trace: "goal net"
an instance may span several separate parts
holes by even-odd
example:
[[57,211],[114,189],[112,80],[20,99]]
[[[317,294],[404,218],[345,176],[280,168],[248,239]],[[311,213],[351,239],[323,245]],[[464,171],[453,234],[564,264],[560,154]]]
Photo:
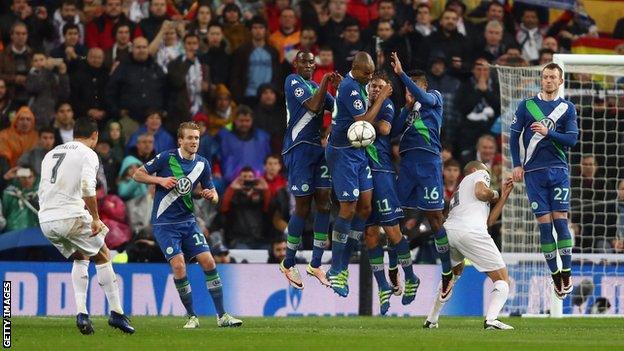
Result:
[[[574,242],[572,271],[574,290],[563,303],[553,297],[550,274],[540,249],[539,230],[526,195],[524,183],[517,184],[502,214],[502,251],[509,268],[511,284],[510,297],[504,310],[513,315],[550,315],[555,317],[571,315],[624,315],[624,213],[624,57],[602,55],[555,55],[555,61],[564,67],[564,83],[562,94],[576,105],[580,132],[578,144],[569,152],[570,172],[570,227]],[[515,111],[522,100],[539,93],[541,67],[510,67],[496,66],[501,95],[503,168],[505,174],[510,174],[512,167],[508,141],[510,125]]]

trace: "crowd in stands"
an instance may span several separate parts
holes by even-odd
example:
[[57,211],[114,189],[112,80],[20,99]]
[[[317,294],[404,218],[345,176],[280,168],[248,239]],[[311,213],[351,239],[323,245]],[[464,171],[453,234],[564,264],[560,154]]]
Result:
[[[184,121],[195,121],[203,128],[199,153],[211,161],[215,184],[222,198],[218,207],[197,198],[196,212],[218,262],[230,262],[228,248],[265,249],[275,263],[286,252],[283,234],[295,203],[288,189],[280,154],[287,118],[283,95],[284,77],[293,71],[292,64],[297,50],[308,50],[317,55],[317,69],[313,77],[318,83],[325,72],[336,71],[345,76],[357,51],[366,51],[373,57],[377,69],[388,72],[395,87],[392,99],[398,107],[405,102],[401,84],[391,72],[389,54],[396,51],[406,68],[426,71],[430,87],[444,94],[443,149],[445,196],[448,200],[461,179],[461,168],[468,160],[479,159],[492,168],[495,187],[500,185],[502,164],[499,115],[501,110],[498,82],[488,64],[525,66],[550,62],[554,53],[568,52],[574,39],[598,36],[595,21],[583,12],[565,12],[558,20],[548,23],[547,8],[485,0],[470,12],[461,0],[434,1],[408,0],[213,0],[7,0],[0,3],[0,190],[1,194],[0,233],[37,226],[37,187],[41,161],[47,150],[72,139],[74,120],[87,117],[97,120],[100,130],[96,151],[101,160],[98,194],[101,216],[111,231],[106,242],[111,248],[127,252],[130,261],[150,262],[163,260],[149,228],[154,189],[131,178],[136,169],[162,151],[177,147],[177,126]],[[624,182],[620,183],[615,212],[620,219],[619,235],[624,235]],[[624,241],[613,238],[600,243],[612,251],[624,251]],[[624,36],[624,18],[615,27],[613,37]],[[326,114],[324,124],[327,128],[332,116]],[[500,242],[500,234],[495,230],[492,235]]]

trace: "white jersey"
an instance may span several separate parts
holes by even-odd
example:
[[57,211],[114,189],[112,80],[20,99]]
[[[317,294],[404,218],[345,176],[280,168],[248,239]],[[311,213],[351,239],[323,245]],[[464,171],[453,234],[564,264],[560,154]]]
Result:
[[486,186],[490,187],[490,177],[487,171],[483,170],[479,170],[463,178],[451,201],[449,214],[444,224],[445,229],[460,230],[466,232],[487,233],[487,221],[490,210],[490,206],[489,202],[485,202],[478,199],[475,194],[475,190],[477,182],[483,182]]
[[99,159],[95,152],[81,142],[71,141],[56,147],[45,155],[41,167],[41,176],[38,194],[40,207],[39,214],[40,223],[84,216],[88,214],[82,197],[95,196],[96,182],[96,176],[99,165]]

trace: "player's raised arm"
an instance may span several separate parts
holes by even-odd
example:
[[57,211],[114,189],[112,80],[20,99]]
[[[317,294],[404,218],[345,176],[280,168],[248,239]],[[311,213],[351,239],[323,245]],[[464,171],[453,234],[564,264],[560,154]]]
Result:
[[424,105],[431,106],[435,106],[438,100],[434,94],[427,92],[412,81],[410,77],[403,71],[401,63],[396,52],[392,52],[392,60],[391,64],[395,72],[400,78],[408,90],[415,98],[419,102]]
[[508,177],[504,182],[502,186],[502,193],[500,197],[495,206],[491,210],[487,222],[487,226],[489,227],[495,224],[502,212],[504,206],[510,194],[513,189],[513,181],[512,177]]

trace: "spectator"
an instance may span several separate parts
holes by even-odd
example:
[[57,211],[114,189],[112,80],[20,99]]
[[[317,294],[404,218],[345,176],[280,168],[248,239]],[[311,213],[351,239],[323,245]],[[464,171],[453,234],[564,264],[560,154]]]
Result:
[[[29,4],[27,0],[12,0],[9,13],[4,14],[0,19],[0,32],[3,36],[4,44],[9,43],[9,38],[7,35],[11,33],[15,26],[20,22],[27,27],[26,31],[28,34],[27,38],[29,46],[39,50],[43,49],[43,44],[44,40],[50,41],[54,39],[54,28],[51,21],[48,17],[47,7],[43,6],[38,6],[34,8]],[[14,39],[10,38],[11,42]]]
[[126,201],[126,205],[127,213],[131,229],[136,234],[140,235],[145,229],[151,238],[152,230],[150,226],[151,220],[151,215],[153,204],[155,189],[155,185],[149,185],[145,194],[145,195]]
[[10,126],[12,117],[14,116],[17,107],[14,101],[11,96],[11,94],[4,79],[0,79],[0,130],[4,129]]
[[37,124],[43,126],[49,126],[54,119],[55,107],[59,100],[68,100],[70,93],[69,78],[67,75],[67,67],[62,59],[56,59],[48,58],[44,53],[34,53],[32,61],[32,67],[27,77],[25,88],[30,95],[30,100],[29,105],[36,117]]
[[42,127],[39,131],[39,142],[37,146],[21,155],[17,162],[18,167],[27,168],[34,171],[35,177],[39,177],[41,174],[41,163],[46,153],[53,149],[55,145],[55,132],[53,128],[49,127]]
[[399,23],[396,22],[396,6],[394,0],[380,0],[375,2],[377,7],[378,18],[371,20],[366,28],[363,32],[362,35],[365,41],[370,41],[377,34],[378,30],[378,26],[380,22],[389,22],[393,32],[398,32],[400,28],[399,27]]
[[361,38],[359,25],[355,19],[350,18],[344,20],[342,27],[344,28],[341,36],[342,40],[339,42],[334,44],[333,49],[336,69],[340,74],[344,76],[350,71],[354,57],[357,52],[365,50],[365,45]]
[[554,53],[551,49],[545,48],[543,48],[539,50],[539,58],[537,63],[535,64],[542,66],[552,62],[553,61]]
[[199,4],[194,20],[187,25],[186,30],[188,34],[193,34],[197,36],[200,40],[199,53],[203,54],[208,51],[209,43],[209,31],[211,26],[212,18],[212,11],[211,7],[207,4]]
[[599,36],[598,29],[594,20],[588,15],[581,2],[578,8],[573,11],[568,10],[561,15],[549,28],[547,35],[558,37],[563,48],[569,51],[571,48],[572,42],[583,37],[591,37],[598,38]]
[[114,71],[108,81],[106,99],[111,117],[119,116],[124,130],[131,133],[137,128],[137,124],[143,123],[146,110],[164,110],[165,83],[166,83],[165,75],[161,68],[149,57],[146,38],[139,37],[134,40],[131,59],[121,63]]
[[[319,50],[317,58],[318,60],[315,71],[312,76],[312,80],[318,84],[321,82],[322,78],[326,73],[330,73],[336,71],[334,63],[334,56],[333,52],[330,47],[326,46],[322,46]],[[336,90],[333,85],[329,85],[327,91],[333,96],[335,96]]]
[[87,116],[97,121],[101,129],[105,126],[107,120],[105,99],[106,87],[109,77],[107,69],[104,66],[104,52],[99,48],[93,48],[88,51],[86,60],[82,60],[77,64],[75,69],[70,72],[70,101],[78,116]]
[[55,43],[57,46],[66,42],[66,31],[64,27],[69,24],[71,25],[75,25],[78,31],[77,36],[77,43],[83,44],[85,38],[84,27],[80,20],[80,17],[76,0],[62,0],[59,8],[53,13],[53,25],[55,29],[55,34],[56,38]]
[[255,105],[257,92],[260,85],[264,83],[272,83],[278,87],[282,82],[279,67],[279,55],[277,51],[266,42],[266,23],[264,19],[256,17],[251,22],[251,41],[240,46],[232,55],[232,71],[230,77],[230,87],[235,101],[244,103],[251,106]]
[[73,140],[73,130],[75,121],[74,118],[74,113],[72,107],[68,102],[62,102],[56,105],[56,112],[54,124],[53,124],[55,136],[55,145],[60,145]]
[[34,227],[38,225],[38,202],[36,178],[32,170],[28,168],[18,168],[16,172],[17,182],[9,186],[3,191],[2,198],[2,210],[7,223],[6,226],[6,231],[10,231]]
[[269,202],[275,197],[278,191],[287,185],[287,181],[285,177],[281,174],[282,167],[281,158],[278,154],[273,154],[266,157],[264,163],[264,172],[263,177],[267,183],[270,193],[270,198]]
[[273,0],[266,3],[265,11],[268,27],[268,32],[273,33],[280,30],[280,16],[282,11],[287,8],[291,7],[291,0]]
[[542,48],[546,48],[551,50],[555,53],[556,53],[560,52],[560,48],[559,43],[557,39],[551,36],[548,36],[543,39],[542,44]]
[[295,50],[295,48],[300,42],[301,32],[297,28],[297,18],[294,9],[288,7],[281,10],[279,22],[280,23],[279,30],[272,33],[269,38],[269,42],[277,51],[279,55],[279,62],[283,63],[286,56],[293,56],[293,54],[288,52]]
[[219,23],[211,23],[208,29],[207,40],[207,46],[204,54],[200,56],[200,61],[203,65],[207,65],[209,69],[209,75],[212,85],[223,84],[228,84],[231,60],[230,55],[227,50],[227,44],[224,39],[223,28]]
[[388,53],[397,52],[399,58],[405,62],[409,62],[411,58],[408,56],[410,51],[408,48],[408,44],[404,36],[400,36],[396,33],[391,21],[387,20],[380,20],[376,30],[376,35],[374,36],[370,46],[371,54],[374,59],[376,64],[379,69],[384,69],[381,67],[391,67],[385,58],[385,57],[389,57]]
[[115,43],[114,28],[118,23],[127,23],[131,26],[131,23],[122,11],[122,0],[103,0],[104,8],[104,13],[96,18],[90,23],[87,26],[86,31],[85,42],[88,48],[98,47],[106,51],[107,50],[112,49]]
[[431,34],[424,40],[421,49],[419,68],[424,66],[432,57],[443,55],[446,59],[448,64],[450,61],[449,72],[453,75],[463,75],[470,59],[471,45],[464,35],[458,32],[457,25],[459,18],[457,12],[450,10],[445,10],[442,14],[439,22],[439,30]]
[[503,41],[504,28],[500,22],[493,20],[485,25],[484,36],[484,45],[481,49],[481,56],[487,59],[488,62],[493,62],[497,60],[506,50],[506,45]]
[[108,188],[108,193],[117,193],[116,179],[119,172],[120,164],[113,154],[110,141],[105,138],[99,138],[96,146],[95,150],[98,155],[99,156]]
[[424,38],[427,37],[438,29],[432,24],[432,20],[430,12],[431,11],[429,5],[422,3],[416,6],[416,22],[414,26],[414,31]]
[[268,248],[268,241],[265,234],[265,224],[264,220],[268,207],[268,200],[270,196],[270,192],[268,186],[263,178],[256,178],[254,169],[248,166],[241,168],[240,173],[229,186],[225,192],[222,203],[221,211],[224,215],[225,219],[226,237],[229,247],[237,249],[259,249]]
[[359,24],[356,19],[349,15],[347,15],[347,0],[329,0],[328,4],[329,18],[322,26],[319,33],[320,41],[321,42],[332,47],[340,46],[341,36],[345,29],[346,25],[355,22],[358,26],[359,31]]
[[243,165],[249,165],[253,171],[259,174],[263,168],[263,162],[266,156],[270,155],[269,135],[263,130],[254,127],[252,111],[249,107],[242,105],[238,107],[236,116],[233,123],[233,130],[222,129],[218,135],[220,141],[221,167],[224,179],[228,182],[233,181]]
[[[125,251],[128,255],[128,262],[147,263],[166,262],[166,261],[153,235],[152,227],[147,226],[135,233],[131,241],[126,247]],[[147,213],[151,212],[148,208]]]
[[443,56],[432,57],[427,78],[428,82],[428,88],[439,91],[442,94],[444,103],[443,118],[445,127],[442,131],[442,136],[448,140],[455,140],[459,127],[461,121],[458,115],[456,103],[457,93],[460,85],[460,81],[447,73],[446,62]]
[[151,56],[155,57],[156,61],[166,74],[167,72],[167,68],[170,62],[171,62],[180,56],[184,53],[184,48],[174,22],[166,21],[154,40],[149,45],[148,50]]
[[214,105],[209,113],[208,124],[208,133],[213,136],[217,134],[222,128],[230,128],[236,113],[237,108],[235,103],[233,102],[231,94],[227,87],[223,84],[217,85],[214,93],[215,97]]
[[112,32],[114,36],[114,42],[111,48],[105,50],[105,57],[104,64],[107,69],[114,70],[120,62],[127,60],[131,58],[132,45],[131,36],[131,25],[126,22],[119,22],[113,27]]
[[118,176],[117,184],[118,190],[118,195],[125,201],[137,198],[143,196],[147,193],[147,185],[134,180],[133,176],[137,169],[143,165],[142,161],[133,156],[126,156],[122,162]]
[[466,11],[466,5],[460,0],[448,0],[445,5],[445,10],[450,10],[456,12],[458,16],[457,27],[457,31],[465,37],[466,37],[468,41],[474,43],[476,38],[477,33],[477,29],[475,27],[470,21],[466,21],[464,18]]
[[217,264],[222,264],[237,263],[229,254],[229,249],[220,241],[215,243],[211,243],[210,246],[211,252]]
[[615,39],[624,39],[624,17],[618,19],[616,23],[612,33],[612,37]]
[[278,91],[270,84],[262,84],[258,90],[259,102],[253,112],[254,120],[254,126],[268,132],[270,136],[270,143],[272,152],[277,153],[281,153],[284,135],[286,128],[286,113],[285,106],[282,99],[278,99]]
[[25,88],[26,78],[31,66],[31,62],[33,53],[29,46],[27,45],[28,33],[26,25],[20,22],[16,22],[10,29],[10,42],[4,50],[0,54],[0,79],[4,80],[8,87],[17,105],[23,105],[27,104],[29,97]]
[[500,114],[500,105],[499,90],[497,82],[490,77],[490,69],[487,60],[483,58],[479,58],[475,62],[473,69],[473,76],[467,81],[462,84],[459,89],[461,93],[458,98],[457,105],[458,110],[463,117],[461,125],[462,137],[459,143],[459,149],[463,151],[468,150],[475,144],[479,136],[488,133],[494,121]]
[[287,61],[291,66],[296,56],[297,52],[301,51],[305,51],[313,53],[316,57],[319,53],[318,38],[317,32],[313,28],[309,27],[304,27],[301,31],[299,44],[295,45],[294,50],[289,50],[285,57]]
[[209,70],[207,66],[201,64],[198,57],[199,39],[195,34],[188,34],[184,39],[184,54],[170,63],[168,67],[167,80],[169,89],[168,118],[165,124],[167,130],[172,133],[177,131],[179,125],[183,122],[190,121],[192,116],[203,110],[203,100],[202,95],[208,92],[210,84],[209,79]]
[[130,149],[130,155],[135,157],[141,161],[141,162],[145,163],[152,159],[156,156],[154,149],[154,135],[149,133],[144,133],[137,138],[136,146]]
[[286,239],[282,237],[283,238],[278,238],[273,240],[268,251],[269,255],[267,262],[269,264],[280,264],[286,256],[287,248],[287,243]]
[[135,37],[143,36],[150,42],[152,42],[161,28],[164,22],[168,19],[167,13],[167,5],[166,0],[150,0],[149,15],[147,18],[143,18],[136,27],[134,33]]
[[131,230],[127,223],[126,214],[126,206],[119,196],[109,193],[107,194],[101,186],[96,191],[98,211],[101,221],[108,227],[109,231],[105,238],[105,242],[108,248],[114,250],[123,250],[124,246],[129,242],[132,236]]
[[111,121],[106,125],[104,138],[108,140],[111,146],[111,151],[114,158],[116,162],[121,163],[125,155],[125,142],[126,138],[122,132],[121,125],[119,122]]
[[79,42],[80,36],[79,28],[76,24],[68,23],[63,28],[63,37],[64,39],[62,43],[50,52],[50,57],[63,59],[68,68],[71,72],[77,63],[87,55],[87,48]]
[[131,136],[126,147],[127,152],[128,151],[136,147],[138,139],[141,135],[148,134],[153,136],[153,148],[155,153],[157,154],[177,147],[176,142],[172,135],[168,133],[162,125],[162,114],[158,111],[148,111],[146,115],[145,123],[141,126]]
[[515,44],[515,40],[512,34],[515,29],[507,25],[511,22],[506,20],[505,15],[505,11],[504,6],[500,2],[494,1],[490,1],[487,6],[486,13],[485,21],[482,22],[476,25],[476,33],[480,34],[479,35],[478,42],[481,46],[485,39],[482,35],[485,33],[487,24],[492,21],[496,21],[500,23],[503,27],[503,37],[502,42],[507,46]]
[[[231,50],[234,51],[238,49],[242,44],[249,42],[251,38],[249,29],[241,22],[242,16],[240,8],[235,3],[230,3],[225,6],[223,12],[223,32],[225,37],[229,44]],[[252,30],[253,28],[254,20],[252,19],[251,24]],[[265,25],[265,31],[266,29],[266,23]]]
[[538,50],[542,47],[543,35],[542,31],[539,26],[539,18],[536,10],[527,8],[523,12],[520,25],[516,33],[516,40],[521,49],[523,58],[528,61],[537,60],[538,58]]
[[21,155],[35,147],[38,141],[38,133],[35,127],[35,116],[28,107],[24,106],[17,111],[16,116],[10,127],[0,131],[0,140],[3,140],[0,144],[0,158],[4,158],[8,162],[9,166],[14,167]]
[[[328,19],[328,15],[327,2],[324,0],[301,0],[296,3],[302,28],[313,27],[317,34],[320,34],[321,25],[323,25]],[[275,19],[273,27],[269,26],[271,31],[277,29],[279,12],[276,11],[274,17]],[[285,0],[276,0],[276,2],[285,2]],[[271,15],[269,15],[269,20],[271,24]],[[290,4],[287,4],[283,7],[290,6]],[[326,44],[324,40],[319,40],[322,42]]]
[[458,161],[454,159],[450,159],[445,161],[443,165],[444,194],[445,204],[447,207],[453,195],[457,189],[460,181],[461,171],[461,167]]
[[497,59],[496,64],[499,65],[515,67],[524,67],[529,66],[529,62],[524,59],[521,52],[520,48],[516,47],[508,47],[505,53]]

